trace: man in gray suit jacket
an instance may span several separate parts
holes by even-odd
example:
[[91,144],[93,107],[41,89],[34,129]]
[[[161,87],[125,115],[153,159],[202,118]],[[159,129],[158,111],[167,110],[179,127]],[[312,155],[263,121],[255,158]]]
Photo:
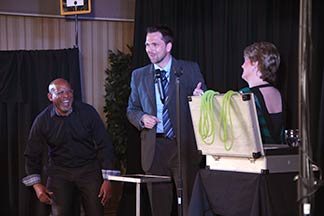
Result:
[[[188,96],[195,95],[201,95],[206,88],[204,80],[197,63],[188,61],[178,60],[171,56],[171,51],[173,44],[173,33],[169,27],[161,25],[151,26],[147,28],[145,45],[147,54],[152,64],[147,65],[133,71],[131,81],[131,93],[129,99],[127,111],[127,116],[129,120],[141,133],[141,151],[142,167],[146,174],[170,176],[172,179],[172,183],[159,183],[147,184],[151,206],[152,215],[157,216],[157,215],[166,216],[171,215],[172,211],[172,206],[176,206],[176,189],[179,185],[179,172],[177,140],[176,137],[180,129],[182,171],[183,191],[183,211],[185,216],[187,209],[195,176],[199,168],[201,156],[197,149],[196,145],[188,102]],[[176,81],[177,75],[179,76],[180,90],[180,110],[181,128],[177,128],[176,95]],[[163,87],[168,86],[167,92],[165,92]],[[173,212],[177,212],[174,208]]]

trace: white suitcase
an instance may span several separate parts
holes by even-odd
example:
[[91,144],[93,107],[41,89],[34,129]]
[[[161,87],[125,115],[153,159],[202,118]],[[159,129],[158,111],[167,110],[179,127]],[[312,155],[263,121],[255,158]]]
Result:
[[[221,112],[224,112],[224,106],[223,102],[224,94],[213,95],[213,106],[214,130],[211,136],[203,138],[199,130],[206,130],[207,125],[201,124],[207,119],[202,119],[202,115],[205,109],[201,111],[202,96],[192,96],[188,98],[195,135],[198,149],[206,156],[206,164],[210,169],[219,170],[258,173],[269,172],[273,173],[282,172],[297,172],[299,167],[299,161],[298,148],[280,144],[276,145],[262,144],[253,93],[237,93],[231,96],[229,106],[226,108],[227,116],[226,126],[227,130],[227,140],[222,139],[224,136],[224,123],[220,118]],[[221,121],[223,126],[220,126]]]

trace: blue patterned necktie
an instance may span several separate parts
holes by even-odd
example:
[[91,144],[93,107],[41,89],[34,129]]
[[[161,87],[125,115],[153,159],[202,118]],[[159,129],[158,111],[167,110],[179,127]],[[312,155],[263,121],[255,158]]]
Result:
[[168,80],[166,76],[166,71],[162,70],[164,71],[161,71],[162,83],[162,85],[164,93],[165,98],[165,102],[163,106],[163,110],[162,115],[164,132],[167,137],[172,138],[175,136],[171,123],[169,115],[167,106],[168,102],[168,90],[169,84]]

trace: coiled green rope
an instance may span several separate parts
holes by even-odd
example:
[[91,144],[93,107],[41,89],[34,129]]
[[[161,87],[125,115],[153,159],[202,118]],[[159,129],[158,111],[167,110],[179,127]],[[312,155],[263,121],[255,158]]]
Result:
[[[215,125],[213,105],[213,99],[215,95],[220,94],[212,90],[207,90],[203,95],[201,100],[200,111],[200,115],[198,127],[198,131],[202,139],[205,144],[213,144],[215,139]],[[239,93],[234,91],[230,90],[224,94],[221,107],[219,123],[219,129],[220,127],[219,134],[220,140],[223,141],[225,150],[230,151],[233,146],[233,129],[231,116],[230,109],[230,103],[232,95]],[[230,125],[231,132],[231,142],[229,146],[226,144],[228,139],[228,128],[227,130],[228,122],[228,117]]]
[[213,101],[214,95],[220,94],[219,93],[212,90],[207,90],[202,96],[200,108],[200,116],[199,120],[198,129],[200,135],[202,139],[205,144],[211,144],[214,142],[215,136],[215,125],[214,120]]
[[[223,97],[220,115],[219,126],[219,136],[221,141],[223,141],[225,150],[229,151],[232,149],[234,140],[233,135],[233,127],[231,115],[230,110],[230,104],[232,95],[238,94],[237,93],[237,92],[230,90],[229,91],[225,93]],[[228,128],[227,130],[228,124],[230,127],[231,132],[230,134],[231,138],[231,142],[230,145],[227,145],[228,135]],[[228,117],[229,118],[229,125],[228,123]]]

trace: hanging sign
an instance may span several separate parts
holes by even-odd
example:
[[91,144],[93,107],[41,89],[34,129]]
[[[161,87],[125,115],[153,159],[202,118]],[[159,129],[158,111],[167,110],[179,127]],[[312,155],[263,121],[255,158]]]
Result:
[[68,15],[83,14],[87,14],[91,12],[91,0],[60,0],[60,9],[61,15]]

